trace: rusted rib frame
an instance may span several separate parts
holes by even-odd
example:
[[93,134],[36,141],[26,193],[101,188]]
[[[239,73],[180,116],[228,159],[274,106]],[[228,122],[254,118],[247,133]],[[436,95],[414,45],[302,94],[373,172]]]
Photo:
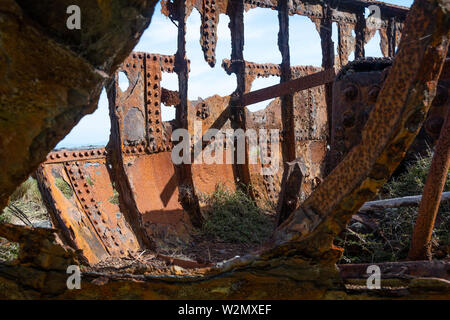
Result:
[[335,75],[334,69],[333,68],[299,78],[286,82],[285,82],[245,94],[239,99],[232,102],[232,105],[238,107],[252,104],[288,94],[311,88],[334,81]]
[[186,43],[185,39],[186,29],[186,4],[184,0],[176,0],[176,6],[178,25],[178,47],[177,52],[175,55],[175,70],[178,76],[179,94],[180,104],[176,111],[176,117],[178,124],[180,128],[188,128],[188,70],[186,60],[186,51],[185,47]]
[[[228,7],[230,21],[229,25],[231,33],[232,42],[231,63],[231,67],[237,78],[237,88],[233,95],[239,97],[241,97],[249,88],[246,87],[246,82],[245,63],[243,54],[244,46],[244,0],[230,0]],[[246,112],[244,108],[231,108],[230,117],[231,126],[234,130],[241,129],[246,130]],[[248,164],[248,146],[246,141],[245,146],[245,164],[235,164],[236,175],[236,179],[246,185],[250,182],[250,176]],[[237,141],[234,141],[235,158],[238,149],[237,146]]]
[[[122,118],[116,109],[120,102],[119,91],[117,73],[126,69],[126,63],[130,57],[129,55],[116,72],[116,76],[110,79],[105,87],[107,92],[109,108],[109,112],[111,121],[111,133],[108,147],[111,151],[109,155],[108,163],[111,164],[111,181],[114,185],[119,195],[119,201],[121,212],[128,217],[129,224],[142,248],[155,248],[154,241],[148,237],[143,225],[142,218],[135,201],[133,191],[128,177],[124,168],[124,160],[127,150],[122,143],[122,135],[121,128]],[[146,98],[142,103],[144,106],[144,113],[148,112],[148,102]],[[144,55],[144,63],[147,64],[147,53],[143,52],[134,52],[134,54],[140,54]],[[124,108],[127,105],[123,104]]]
[[236,74],[237,80],[237,88],[235,94],[240,95],[247,91],[245,80],[245,63],[243,54],[244,46],[244,30],[243,15],[244,9],[243,0],[230,0],[229,7],[229,11],[230,21],[229,25],[231,33],[232,41],[231,64],[232,72]]
[[47,156],[47,160],[43,163],[60,163],[70,161],[85,160],[89,160],[105,158],[107,154],[106,148],[96,148],[94,149],[71,150],[67,150],[51,151]]
[[423,260],[427,259],[431,260],[432,256],[431,251],[431,238],[441,198],[450,164],[450,109],[449,107],[439,138],[428,174],[413,233],[410,252],[408,257],[412,260]]
[[[323,7],[323,17],[320,21],[320,33],[322,53],[322,67],[326,70],[334,69],[334,63],[335,59],[334,52],[334,44],[332,40],[332,9],[326,3]],[[332,116],[332,83],[327,82],[325,85],[325,96],[327,107],[327,119],[329,124],[331,124]],[[328,135],[331,139],[331,125],[329,125]]]
[[389,19],[387,30],[388,42],[388,55],[389,57],[393,57],[395,54],[396,40],[396,24],[395,17],[394,19],[393,17]]
[[[179,91],[180,104],[176,111],[176,119],[179,127],[181,128],[188,129],[188,65],[186,57],[186,43],[185,39],[186,31],[186,0],[177,0],[176,5],[178,25],[178,49],[175,58],[175,69],[178,75]],[[199,201],[195,191],[192,174],[192,168],[191,164],[184,164],[184,163],[175,167],[178,178],[180,201],[184,209],[189,215],[192,224],[196,227],[201,227],[202,223],[202,216],[200,212]],[[191,191],[188,195],[184,191],[186,187]]]
[[[282,156],[284,162],[289,162],[295,160],[295,128],[294,115],[293,94],[289,93],[281,97],[281,102],[282,110],[281,108],[282,124],[282,134],[283,138],[282,143]],[[289,39],[289,15],[288,0],[279,0],[278,16],[279,22],[278,45],[282,56],[281,71],[281,76],[280,83],[285,83],[291,80],[290,56]]]
[[365,40],[366,20],[364,14],[364,9],[363,9],[356,13],[357,15],[357,21],[355,27],[355,51],[354,55],[355,59],[361,58],[365,57],[365,48],[364,50]]

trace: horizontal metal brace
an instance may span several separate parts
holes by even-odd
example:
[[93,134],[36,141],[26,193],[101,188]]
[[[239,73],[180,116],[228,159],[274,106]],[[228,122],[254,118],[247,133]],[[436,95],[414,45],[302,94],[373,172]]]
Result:
[[335,75],[334,67],[326,70],[302,77],[265,88],[247,93],[240,96],[232,97],[231,104],[234,107],[240,107],[249,105],[270,99],[282,96],[328,83],[334,81]]

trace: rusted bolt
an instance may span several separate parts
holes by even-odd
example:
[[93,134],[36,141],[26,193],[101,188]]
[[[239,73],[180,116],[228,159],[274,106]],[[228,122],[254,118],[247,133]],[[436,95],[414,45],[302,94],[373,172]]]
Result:
[[355,85],[348,85],[344,90],[344,94],[347,99],[351,100],[355,99],[358,93],[358,90]]

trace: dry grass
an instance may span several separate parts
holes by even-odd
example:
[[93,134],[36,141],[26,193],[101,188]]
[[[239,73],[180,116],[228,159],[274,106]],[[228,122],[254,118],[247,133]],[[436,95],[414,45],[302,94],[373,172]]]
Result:
[[[42,199],[42,197],[37,185],[37,181],[31,177],[30,177],[17,188],[11,196],[7,207],[0,214],[0,223],[5,222],[24,225],[28,220],[32,223],[49,220],[48,214]],[[15,243],[9,243],[6,239],[0,238],[0,261],[7,261],[12,260],[17,256],[18,250],[18,245]],[[20,212],[26,216],[26,218],[19,218],[15,213],[16,210],[13,208],[17,208]]]
[[219,241],[234,243],[261,243],[269,237],[274,227],[272,219],[261,210],[251,199],[248,194],[241,190],[231,191],[222,185],[217,185],[213,194],[206,196],[202,196],[202,200],[206,203],[208,208],[206,218],[201,231],[205,235]]

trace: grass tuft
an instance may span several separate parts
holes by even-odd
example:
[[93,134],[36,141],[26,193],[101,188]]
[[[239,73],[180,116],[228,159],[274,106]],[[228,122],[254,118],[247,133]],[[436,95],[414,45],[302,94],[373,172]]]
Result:
[[66,198],[69,199],[73,196],[73,191],[71,187],[63,178],[59,177],[58,176],[55,180],[55,184],[57,188],[61,191]]
[[239,189],[233,192],[221,185],[217,185],[215,191],[211,195],[201,196],[202,200],[207,204],[207,211],[206,218],[201,231],[204,235],[209,236],[219,241],[234,243],[261,243],[268,238],[273,230],[273,222],[251,199],[247,193]]
[[119,194],[116,189],[113,189],[113,195],[107,200],[112,204],[119,205]]
[[[32,222],[47,220],[49,220],[48,214],[38,187],[36,180],[30,177],[16,189],[9,199],[9,205],[13,205],[26,215],[28,219]],[[17,243],[12,243],[3,238],[0,238],[0,261],[9,261],[14,259],[18,256],[19,246]],[[0,223],[12,223],[23,224],[13,213],[7,206],[0,214]]]

